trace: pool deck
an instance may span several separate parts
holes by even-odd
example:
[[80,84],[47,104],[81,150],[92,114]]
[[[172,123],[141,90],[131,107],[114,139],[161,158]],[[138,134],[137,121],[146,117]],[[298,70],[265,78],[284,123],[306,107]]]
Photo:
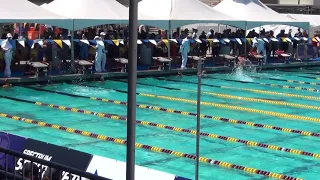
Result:
[[[48,82],[49,79],[52,82],[58,82],[83,79],[81,80],[91,80],[100,79],[101,77],[108,78],[112,77],[115,78],[123,78],[127,77],[127,73],[121,72],[110,72],[106,73],[97,73],[84,75],[82,74],[72,74],[60,75],[41,77],[18,77],[4,78],[0,78],[0,83],[3,83],[5,79],[9,79],[10,83],[14,84],[27,83],[41,83]],[[137,72],[138,77],[162,76],[171,75],[175,75],[180,71],[184,74],[192,74],[198,72],[196,68],[192,69],[188,69],[182,70],[176,69],[160,71],[161,70],[146,70]],[[291,68],[309,67],[314,66],[320,66],[320,61],[312,61],[310,62],[296,62],[288,64],[280,63],[272,63],[262,67],[262,69],[268,69]],[[206,71],[211,73],[214,72],[231,72],[233,68],[225,66],[221,66],[217,67],[205,67]],[[259,66],[254,65],[253,67],[259,68]]]

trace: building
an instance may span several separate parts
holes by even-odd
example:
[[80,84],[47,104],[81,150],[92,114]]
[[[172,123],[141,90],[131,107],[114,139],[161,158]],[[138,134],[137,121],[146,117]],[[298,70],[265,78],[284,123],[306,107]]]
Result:
[[264,3],[271,8],[280,13],[285,13],[304,14],[320,14],[320,1],[318,0],[262,0],[263,4]]
[[[306,14],[320,14],[320,0],[259,0],[271,8],[280,13],[287,13]],[[203,2],[211,6],[215,6],[215,5],[224,0],[200,0]],[[28,0],[36,4],[40,5],[44,3],[49,3],[54,0]],[[129,0],[116,0],[125,6],[129,6]]]

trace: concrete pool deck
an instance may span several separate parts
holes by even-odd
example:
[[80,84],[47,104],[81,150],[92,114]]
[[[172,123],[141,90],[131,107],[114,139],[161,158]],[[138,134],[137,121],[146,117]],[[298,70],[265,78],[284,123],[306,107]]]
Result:
[[[84,75],[82,74],[72,74],[58,75],[42,77],[18,77],[4,78],[0,78],[0,83],[3,83],[5,79],[9,80],[11,84],[34,83],[39,83],[48,82],[49,79],[52,82],[58,82],[72,80],[77,80],[81,79],[86,80],[91,80],[98,79],[101,77],[107,78],[111,77],[116,78],[123,78],[127,77],[127,73],[123,72],[108,72],[106,73],[97,73]],[[165,70],[164,71],[158,70],[145,70],[137,72],[138,77],[159,76],[174,75],[181,71],[182,73],[189,74],[196,73],[198,69],[194,68],[193,69],[189,69],[181,70],[177,69]],[[289,68],[296,68],[305,67],[320,66],[320,61],[313,61],[309,62],[294,62],[289,64],[281,63],[271,63],[266,65],[261,68],[266,69]],[[205,67],[207,72],[228,72],[232,71],[233,67],[221,66],[216,67]],[[261,66],[254,65],[251,67],[259,67]]]

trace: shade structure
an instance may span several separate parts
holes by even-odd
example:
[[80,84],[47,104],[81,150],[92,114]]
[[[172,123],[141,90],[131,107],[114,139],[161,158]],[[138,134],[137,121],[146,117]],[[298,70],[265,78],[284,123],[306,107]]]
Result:
[[[43,7],[44,8],[57,14],[61,14],[74,20],[74,30],[82,29],[87,27],[105,24],[128,24],[129,16],[129,9],[121,4],[115,0],[54,0],[54,1]],[[156,19],[144,16],[140,16],[139,19],[141,19],[141,23],[152,25],[154,24]]]
[[44,4],[40,5],[40,7],[44,7],[47,6],[47,3],[42,3]]
[[[315,32],[320,30],[320,15],[301,14],[281,14],[281,15],[296,19],[296,20],[303,21],[308,21],[310,24],[309,35],[312,36]],[[265,26],[261,26],[267,31],[268,31],[272,30],[276,36],[281,30],[285,30],[286,33],[288,33],[289,29],[292,29],[292,35],[296,34],[298,31],[298,29],[299,28],[288,25],[263,25]],[[258,28],[254,28],[257,33],[260,29],[260,27],[256,27]]]
[[224,0],[213,8],[232,17],[247,21],[247,28],[249,29],[260,26],[274,24],[278,24],[289,25],[299,27],[306,29],[309,29],[309,23],[305,21],[299,21],[292,18],[286,17],[281,15],[268,7],[258,0]]
[[70,29],[72,26],[72,20],[63,16],[53,13],[42,8],[26,0],[0,0],[1,5],[3,6],[0,6],[0,23],[21,23],[25,22],[29,23],[33,23],[48,24],[61,27],[63,28]]
[[286,14],[286,16],[297,20],[300,21],[307,21],[309,22],[311,27],[319,27],[320,25],[320,15],[303,14],[302,14]]
[[236,27],[243,28],[245,27],[245,21],[234,18],[226,15],[213,9],[209,6],[203,3],[198,0],[160,0],[162,1],[156,0],[143,0],[139,2],[138,9],[139,13],[144,15],[158,19],[167,21],[169,23],[164,27],[161,28],[169,29],[169,25],[171,29],[179,27],[185,25],[199,23],[217,23],[234,26]]

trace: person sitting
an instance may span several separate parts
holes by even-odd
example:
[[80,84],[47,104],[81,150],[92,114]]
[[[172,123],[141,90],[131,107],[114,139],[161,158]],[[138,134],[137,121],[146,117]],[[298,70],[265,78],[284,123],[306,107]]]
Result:
[[2,88],[7,89],[11,88],[12,86],[13,85],[9,83],[8,79],[5,79],[4,81],[4,85],[2,85]]

